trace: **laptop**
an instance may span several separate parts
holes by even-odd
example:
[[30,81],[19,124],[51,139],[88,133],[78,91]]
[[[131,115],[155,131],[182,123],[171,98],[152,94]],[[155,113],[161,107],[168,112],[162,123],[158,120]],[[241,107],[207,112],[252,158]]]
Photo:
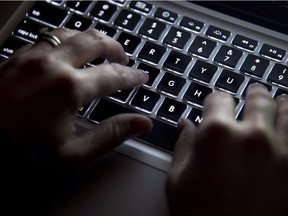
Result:
[[[90,28],[95,28],[120,42],[130,59],[129,66],[147,71],[150,77],[148,82],[140,88],[118,91],[106,98],[94,100],[80,108],[76,124],[80,132],[90,129],[105,119],[117,114],[131,112],[150,116],[154,124],[152,132],[127,141],[113,151],[95,162],[71,196],[53,211],[53,215],[78,215],[85,216],[96,215],[150,215],[169,215],[165,194],[165,182],[172,158],[174,145],[178,137],[177,122],[180,117],[188,118],[197,125],[202,124],[203,99],[215,89],[227,92],[234,96],[237,105],[235,109],[235,118],[240,120],[245,101],[246,88],[252,83],[259,82],[266,86],[274,97],[288,93],[287,52],[288,24],[285,18],[288,8],[288,3],[280,1],[247,2],[237,1],[230,2],[198,1],[130,1],[120,0],[98,1],[60,1],[25,2],[13,3],[11,13],[7,13],[8,2],[1,3],[1,10],[5,8],[6,14],[0,34],[0,61],[3,62],[11,56],[15,50],[26,44],[34,43],[38,36],[40,28],[45,27],[51,29],[62,26],[83,31]],[[105,59],[100,58],[88,63],[84,67],[92,67],[108,63]]]

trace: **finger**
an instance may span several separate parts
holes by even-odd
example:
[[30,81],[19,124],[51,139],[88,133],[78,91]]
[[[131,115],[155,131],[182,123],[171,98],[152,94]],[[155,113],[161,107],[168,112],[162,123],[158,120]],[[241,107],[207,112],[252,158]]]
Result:
[[103,64],[96,67],[87,68],[87,69],[80,70],[79,75],[79,80],[81,87],[81,93],[84,103],[94,98],[98,98],[109,95],[119,90],[129,89],[134,87],[138,87],[147,82],[149,78],[147,74],[141,70],[132,69],[132,68],[124,66],[117,64],[112,63],[110,64]]
[[81,160],[85,160],[94,159],[103,154],[113,149],[128,139],[136,136],[141,134],[148,133],[152,128],[152,122],[149,118],[142,115],[136,114],[122,114],[113,117],[104,121],[98,126],[94,129],[81,136],[71,141],[67,142],[67,144],[63,146],[59,150],[60,155],[65,157],[76,161]]
[[206,124],[210,124],[210,122],[223,122],[236,123],[235,118],[235,112],[234,114],[235,108],[235,102],[233,98],[230,94],[224,92],[218,91],[207,96],[204,101],[203,117],[203,121],[200,127]]
[[265,86],[264,86],[260,84],[256,83],[249,86],[247,92],[246,98],[246,102],[243,114],[243,123],[246,124],[253,125],[263,129],[266,128],[270,129],[274,128],[275,124],[276,106],[276,104],[271,95],[268,91]]
[[[172,164],[171,171],[170,169],[171,176],[175,176],[173,177],[179,176],[179,173],[182,173],[184,169],[188,166],[190,160],[193,154],[193,146],[192,146],[196,136],[196,132],[197,130],[195,126],[190,120],[186,119],[181,119],[179,122],[178,129],[180,134],[178,139],[175,145]],[[174,181],[172,180],[170,179],[170,181]]]
[[124,51],[123,47],[116,41],[110,37],[102,33],[95,29],[90,29],[86,31],[75,35],[75,36],[68,39],[63,43],[58,48],[53,50],[53,54],[58,58],[62,60],[75,67],[79,67],[83,65],[88,62],[90,62],[99,57],[107,58],[110,62],[114,62],[122,64],[126,64],[130,61]]
[[[58,28],[53,30],[52,31],[48,33],[55,36],[62,42],[60,43],[65,43],[66,40],[71,37],[75,35],[80,33],[80,32],[76,30],[72,30],[67,28]],[[31,48],[31,50],[34,50],[44,52],[54,49],[55,49],[53,46],[46,41],[45,40],[41,40],[41,36],[40,35],[38,39],[36,42]]]
[[278,136],[279,139],[282,144],[286,145],[285,150],[286,148],[286,152],[288,152],[287,150],[288,144],[288,95],[281,95],[277,97],[277,114],[276,125],[276,129]]

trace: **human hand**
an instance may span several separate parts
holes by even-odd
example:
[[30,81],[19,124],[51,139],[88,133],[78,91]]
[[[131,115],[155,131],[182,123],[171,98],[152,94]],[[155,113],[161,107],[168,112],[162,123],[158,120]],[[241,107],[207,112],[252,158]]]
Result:
[[179,126],[180,136],[175,148],[174,157],[167,184],[168,199],[170,205],[171,215],[218,216],[248,216],[252,215],[275,216],[288,215],[288,96],[278,96],[276,102],[264,87],[256,84],[250,86],[247,93],[245,109],[243,115],[243,121],[237,122],[234,117],[234,102],[231,96],[223,92],[219,92],[209,95],[206,99],[204,105],[203,121],[197,130],[189,120],[182,120]]
[[[106,96],[120,89],[126,89],[139,86],[148,80],[148,75],[140,71],[124,66],[129,60],[120,44],[114,40],[94,29],[83,32],[61,28],[52,31],[51,34],[57,36],[62,43],[54,49],[50,44],[43,40],[18,50],[10,59],[0,65],[1,76],[0,81],[0,96],[2,103],[0,110],[0,127],[13,143],[17,143],[17,147],[13,146],[13,151],[19,151],[19,146],[28,149],[30,153],[39,147],[51,152],[58,157],[70,160],[79,160],[96,157],[101,154],[112,149],[128,138],[135,135],[149,131],[151,127],[151,121],[146,117],[139,115],[121,115],[105,121],[94,129],[82,136],[75,135],[75,119],[79,108],[94,99]],[[80,68],[86,63],[99,57],[107,58],[111,63],[88,68]]]

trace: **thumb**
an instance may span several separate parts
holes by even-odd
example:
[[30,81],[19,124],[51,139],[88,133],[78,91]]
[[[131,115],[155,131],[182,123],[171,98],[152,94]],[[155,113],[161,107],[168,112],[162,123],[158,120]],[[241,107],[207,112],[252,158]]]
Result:
[[179,181],[179,177],[183,174],[185,169],[187,169],[193,155],[193,143],[195,139],[197,130],[194,124],[189,120],[185,119],[180,119],[178,129],[180,134],[175,146],[174,151],[172,165],[169,173],[168,184],[174,185],[175,183]]
[[128,139],[136,136],[141,134],[148,133],[152,128],[152,122],[149,118],[139,114],[121,114],[110,118],[100,123],[96,128],[89,131],[79,137],[73,137],[72,141],[70,140],[67,144],[63,145],[59,153],[65,157],[73,160],[94,159],[113,149]]

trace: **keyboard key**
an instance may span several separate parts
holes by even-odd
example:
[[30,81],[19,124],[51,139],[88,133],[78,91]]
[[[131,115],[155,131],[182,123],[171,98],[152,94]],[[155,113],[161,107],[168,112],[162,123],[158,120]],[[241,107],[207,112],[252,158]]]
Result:
[[71,0],[67,2],[66,5],[69,8],[77,11],[83,13],[85,13],[89,7],[91,5],[92,1],[74,1]]
[[189,87],[184,95],[183,99],[189,103],[195,104],[202,107],[204,102],[205,97],[209,94],[212,93],[212,89],[206,86],[201,85],[195,82],[191,82],[190,86]]
[[121,11],[114,21],[114,24],[119,27],[121,27],[128,30],[133,31],[136,26],[141,19],[141,15],[134,13],[128,10],[125,9]]
[[115,93],[110,96],[110,97],[120,101],[123,102],[127,101],[127,100],[129,96],[133,90],[134,89],[130,89],[126,90],[119,90]]
[[247,74],[261,78],[269,65],[269,60],[263,58],[250,54],[246,57],[246,58],[240,70],[242,73]]
[[215,26],[210,25],[212,26],[209,26],[206,32],[206,35],[211,38],[226,42],[230,36],[231,34],[231,32]]
[[155,64],[159,64],[158,63],[166,51],[166,48],[162,46],[156,44],[149,41],[147,41],[143,47],[138,55],[139,58],[150,62]]
[[[35,42],[38,38],[40,29],[41,29],[45,26],[38,23],[34,22],[30,20],[25,19],[21,21],[14,31],[14,35],[16,35],[30,41]],[[48,31],[52,30],[48,28]]]
[[143,36],[145,36],[156,40],[160,37],[161,33],[165,30],[166,26],[165,24],[158,21],[154,20],[150,18],[147,18],[141,27],[139,31],[139,34]]
[[119,105],[114,102],[105,99],[101,99],[94,108],[92,112],[90,114],[88,118],[93,121],[97,122],[98,123],[102,122],[102,121],[118,114],[127,113],[134,113],[136,112],[123,106]]
[[149,3],[141,1],[132,1],[129,6],[131,8],[137,11],[147,14],[149,14],[153,7],[153,5]]
[[286,51],[283,49],[278,48],[267,44],[264,44],[261,49],[260,51],[260,55],[261,54],[266,57],[271,58],[275,60],[282,61],[286,54]]
[[164,44],[168,45],[181,49],[183,49],[189,39],[190,39],[191,35],[191,34],[178,28],[172,27],[171,28],[168,33],[164,39]]
[[5,58],[1,56],[0,57],[0,63],[4,62],[5,60],[6,62],[6,58]]
[[216,83],[216,87],[220,89],[231,92],[231,93],[236,94],[241,85],[244,80],[245,79],[243,75],[224,69],[220,75]]
[[96,59],[89,63],[87,64],[94,66],[96,66],[105,62],[105,59],[101,57],[100,57],[96,58]]
[[139,88],[137,92],[131,102],[131,106],[132,106],[143,111],[150,113],[154,108],[156,104],[160,98],[160,96],[158,93],[154,92],[151,91],[144,88]]
[[197,36],[194,40],[188,51],[191,54],[202,57],[206,59],[208,59],[211,54],[216,46],[218,44],[215,42],[210,40],[203,37]]
[[117,6],[113,5],[106,1],[100,1],[96,3],[94,7],[91,11],[90,14],[91,16],[102,20],[108,22],[117,10]]
[[241,49],[247,50],[250,51],[254,51],[258,44],[258,41],[255,40],[241,35],[237,34],[233,40],[232,43],[233,45]]
[[184,16],[181,21],[179,25],[185,29],[197,32],[198,33],[203,29],[204,25],[204,23],[194,19]]
[[154,15],[155,17],[168,22],[173,23],[175,22],[178,17],[178,14],[174,12],[167,10],[163,8],[159,7],[156,11]]
[[[139,136],[139,139],[154,145],[158,146],[167,150],[172,151],[175,143],[178,139],[178,135],[177,128],[156,119],[151,119],[153,123],[153,127],[151,132],[147,134]],[[114,116],[118,114],[129,113],[135,113],[135,111],[129,108],[120,105],[110,101],[103,99],[101,99],[97,104],[93,110],[89,117],[92,121],[100,122],[110,117]]]
[[218,68],[218,67],[209,63],[199,60],[197,60],[190,72],[189,75],[190,78],[205,82],[205,83],[209,83],[216,72]]
[[11,36],[3,43],[0,49],[0,55],[2,55],[6,57],[10,57],[14,52],[23,46],[29,44],[29,43],[24,41]]
[[235,67],[242,55],[242,51],[230,47],[225,45],[222,45],[220,49],[214,59],[214,61],[218,64],[227,66],[231,68],[235,68]]
[[272,90],[272,86],[266,83],[261,82],[261,81],[253,79],[250,79],[245,88],[242,94],[242,97],[245,98],[246,96],[247,90],[250,85],[254,83],[258,83],[261,84],[266,87],[268,91],[271,91]]
[[153,128],[151,132],[147,134],[139,136],[139,139],[149,143],[165,149],[171,151],[173,151],[174,147],[175,144],[178,139],[178,133],[177,128],[173,126],[163,122],[157,119],[152,119],[153,124]]
[[175,75],[169,73],[165,73],[157,87],[158,90],[165,93],[170,94],[173,96],[177,96],[180,92],[184,85],[185,85],[186,81],[185,79]]
[[187,119],[191,120],[195,125],[196,126],[198,126],[201,122],[202,124],[203,119],[202,110],[201,110],[197,108],[193,107],[188,116],[187,115]]
[[183,74],[188,65],[191,61],[192,59],[190,56],[177,52],[173,50],[172,50],[169,55],[165,61],[163,66],[167,69],[178,73]]
[[59,27],[63,21],[64,21],[68,14],[68,12],[64,10],[53,6],[45,2],[39,1],[41,2],[36,2],[29,12],[28,11],[28,16],[49,24],[55,26],[55,27]]
[[148,82],[143,85],[147,86],[151,87],[153,84],[155,80],[158,76],[160,72],[160,70],[156,68],[143,63],[141,63],[138,65],[138,69],[139,69],[143,70],[147,72],[149,76],[149,78]]
[[276,98],[281,95],[286,94],[284,95],[288,95],[288,90],[286,90],[279,88],[276,92],[274,96],[274,98]]
[[89,108],[92,103],[91,101],[90,103],[89,103],[84,106],[79,108],[78,115],[79,116],[83,117]]
[[96,29],[103,33],[103,34],[107,35],[111,37],[114,37],[117,32],[117,30],[115,28],[105,25],[101,23],[98,23],[95,28]]
[[70,18],[68,22],[66,23],[65,27],[67,28],[74,29],[80,31],[84,31],[88,29],[89,29],[93,22],[92,21],[92,20],[82,16],[75,14],[73,14]]
[[165,99],[157,113],[157,114],[159,117],[169,121],[172,121],[173,123],[177,123],[179,119],[185,110],[187,106],[187,105],[177,101],[170,98],[165,98]]
[[135,60],[131,59],[129,59],[129,61],[127,65],[125,66],[131,67],[135,64]]
[[287,88],[288,86],[288,67],[284,65],[279,64],[275,64],[273,68],[268,77],[268,81],[272,83],[277,84],[283,86]]
[[136,49],[140,43],[141,41],[142,40],[138,37],[125,32],[122,32],[118,38],[117,40],[123,47],[126,53],[133,54]]

